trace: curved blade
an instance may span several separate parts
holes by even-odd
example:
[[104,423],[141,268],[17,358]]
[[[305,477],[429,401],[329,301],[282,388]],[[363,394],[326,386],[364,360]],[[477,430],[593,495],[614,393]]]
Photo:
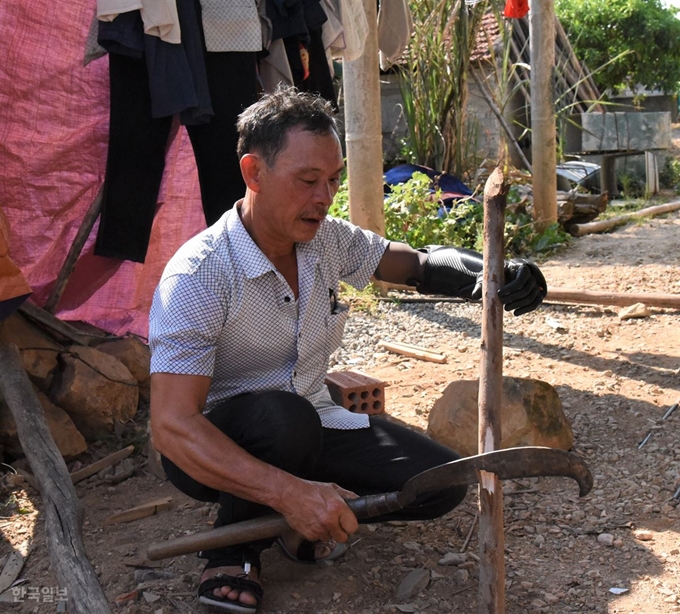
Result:
[[570,477],[578,482],[581,497],[586,496],[593,486],[593,477],[585,462],[575,454],[562,450],[546,447],[530,446],[504,449],[464,458],[429,469],[413,477],[405,484],[398,497],[399,503],[403,506],[410,504],[417,496],[430,492],[442,490],[453,486],[470,485],[479,482],[479,470],[496,474],[501,479],[511,479],[550,476]]

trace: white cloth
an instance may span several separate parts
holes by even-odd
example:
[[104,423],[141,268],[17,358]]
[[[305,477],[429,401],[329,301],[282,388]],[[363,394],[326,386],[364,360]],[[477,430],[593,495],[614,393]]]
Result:
[[283,39],[277,39],[270,43],[268,50],[269,54],[258,63],[259,73],[261,88],[266,92],[273,92],[280,82],[290,85],[294,85],[294,81]]
[[399,60],[406,50],[413,32],[413,24],[411,12],[407,0],[381,0],[378,15],[378,40],[380,69],[386,70]]
[[236,207],[223,215],[218,222],[186,243],[169,262],[155,293],[150,314],[149,342],[152,354],[151,371],[208,376],[212,378],[205,411],[241,393],[275,389],[294,392],[308,399],[317,408],[323,427],[345,429],[368,427],[368,416],[351,412],[334,404],[325,384],[329,357],[341,343],[348,311],[342,304],[334,307],[340,279],[360,289],[369,282],[389,242],[383,238],[344,221],[328,217],[323,221],[315,238],[311,242],[296,244],[300,296],[297,301],[284,278],[256,245],[242,224]]
[[328,19],[322,26],[322,39],[326,48],[332,57],[341,57],[349,62],[362,56],[368,31],[368,24],[362,0],[320,0]]
[[176,0],[97,0],[97,18],[101,21],[113,21],[118,14],[139,10],[142,20],[145,34],[156,36],[169,43],[176,44],[181,43],[181,32],[177,10]]

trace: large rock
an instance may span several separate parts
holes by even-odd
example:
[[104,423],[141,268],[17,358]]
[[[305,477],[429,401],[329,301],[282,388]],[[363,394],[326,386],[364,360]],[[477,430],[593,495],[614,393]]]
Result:
[[[87,444],[84,438],[66,412],[52,403],[44,393],[38,392],[37,396],[43,408],[46,421],[53,439],[62,456],[68,460],[86,451]],[[6,453],[14,457],[25,456],[17,433],[16,423],[9,408],[4,402],[0,401],[0,441],[5,449]]]
[[4,333],[9,343],[14,343],[20,350],[22,366],[27,373],[32,382],[42,390],[47,390],[51,384],[53,377],[57,370],[59,353],[63,348],[38,327],[34,325],[18,312],[14,312],[6,321],[4,328]]
[[[548,383],[533,379],[504,377],[501,404],[501,448],[531,445],[569,450],[573,445],[574,438],[572,428],[565,416],[556,390]],[[478,453],[478,380],[460,380],[448,385],[441,398],[436,401],[430,413],[427,431],[431,438],[451,448],[463,456],[470,456]]]
[[150,395],[150,351],[148,345],[143,342],[137,337],[126,337],[102,343],[96,346],[96,349],[116,358],[126,366],[137,381],[139,385],[139,394],[140,400],[148,403]]
[[74,356],[63,354],[64,367],[56,377],[50,392],[51,399],[66,411],[87,440],[93,440],[107,436],[113,433],[116,421],[125,422],[136,414],[139,399],[137,380],[133,377],[128,368],[115,358],[94,348],[72,345],[68,349]]

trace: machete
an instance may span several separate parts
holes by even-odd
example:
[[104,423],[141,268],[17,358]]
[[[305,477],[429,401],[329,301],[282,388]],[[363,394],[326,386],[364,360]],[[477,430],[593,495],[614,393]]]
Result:
[[[399,510],[414,502],[418,496],[456,486],[474,485],[480,481],[479,471],[493,473],[502,479],[513,479],[552,476],[573,478],[578,484],[581,497],[586,496],[593,486],[593,476],[584,461],[574,454],[566,451],[546,447],[530,446],[499,450],[460,459],[423,471],[407,481],[401,491],[360,497],[345,501],[359,520],[375,517]],[[149,560],[157,560],[194,552],[279,536],[289,528],[283,515],[273,514],[157,543],[151,544],[147,552]]]

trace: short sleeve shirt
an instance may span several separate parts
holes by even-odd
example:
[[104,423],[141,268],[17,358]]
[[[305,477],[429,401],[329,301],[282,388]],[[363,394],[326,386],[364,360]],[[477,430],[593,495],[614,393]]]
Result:
[[389,243],[384,238],[344,221],[329,217],[322,222],[315,238],[309,242],[296,244],[299,296],[297,300],[286,281],[251,238],[242,223],[236,207],[229,211],[215,224],[186,243],[169,262],[154,295],[150,316],[149,341],[152,354],[150,371],[207,376],[212,378],[205,409],[207,413],[217,405],[239,394],[277,389],[296,393],[308,399],[318,409],[323,427],[347,429],[368,427],[368,416],[352,413],[334,403],[324,382],[330,356],[341,342],[348,313],[347,307],[336,301],[341,280],[361,290],[369,281]]

